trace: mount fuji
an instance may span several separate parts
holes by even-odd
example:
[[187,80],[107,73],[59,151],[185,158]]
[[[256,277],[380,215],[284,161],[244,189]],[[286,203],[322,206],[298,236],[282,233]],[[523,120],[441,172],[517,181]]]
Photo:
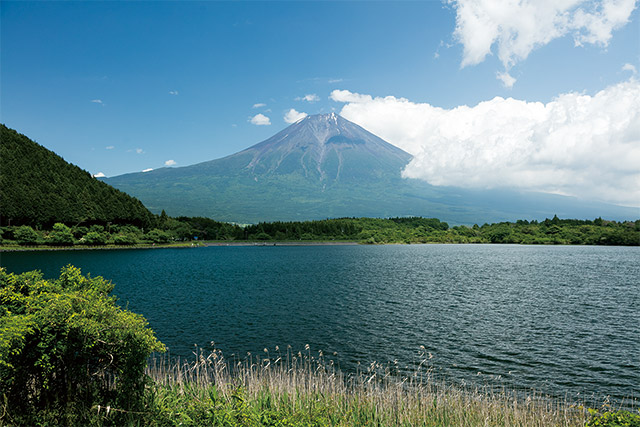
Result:
[[157,169],[149,172],[127,174],[105,179],[107,183],[138,198],[154,213],[164,209],[171,216],[203,216],[222,221],[248,223],[321,219],[340,217],[381,217],[412,216],[435,217],[453,224],[467,224],[525,219],[541,219],[554,216],[590,219],[601,216],[613,220],[637,219],[638,209],[585,201],[568,197],[539,193],[498,190],[474,190],[433,186],[423,181],[401,178],[401,172],[411,159],[411,155],[336,114],[307,116],[268,139],[230,156],[185,167]]

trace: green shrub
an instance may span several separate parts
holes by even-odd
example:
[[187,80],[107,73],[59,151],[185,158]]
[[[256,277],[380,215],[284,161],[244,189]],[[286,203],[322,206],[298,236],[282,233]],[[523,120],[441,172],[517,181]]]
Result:
[[139,241],[136,235],[132,233],[120,233],[113,236],[113,244],[118,245],[133,245],[138,243]]
[[62,246],[73,245],[74,241],[74,237],[71,229],[67,226],[61,223],[57,223],[53,225],[53,230],[49,234],[47,238],[47,244],[54,245],[58,245]]
[[24,225],[17,228],[14,232],[14,237],[17,242],[22,245],[33,245],[37,244],[40,239],[39,233],[35,231],[32,227]]
[[71,230],[75,239],[79,239],[81,238],[89,232],[88,228],[84,226],[75,226],[71,228]]
[[261,232],[254,236],[255,240],[259,240],[264,241],[272,239],[270,238],[272,237],[268,234],[264,232]]
[[105,234],[101,232],[89,231],[81,240],[83,244],[90,245],[105,245],[107,242],[107,238]]
[[144,371],[148,356],[154,351],[161,351],[165,348],[155,337],[143,317],[117,306],[115,297],[110,295],[114,285],[100,277],[83,276],[78,268],[69,266],[62,269],[60,279],[53,281],[44,280],[41,273],[36,271],[15,275],[0,269],[0,394],[0,424],[28,425],[33,424],[85,424],[90,408],[96,405],[110,405],[129,410],[139,407],[145,388]]
[[640,427],[640,414],[636,414],[626,411],[621,410],[619,411],[609,411],[601,413],[593,409],[588,409],[591,417],[587,422],[585,427]]
[[150,241],[154,243],[167,243],[169,242],[171,237],[170,234],[164,231],[157,229],[153,229],[146,234],[145,238]]

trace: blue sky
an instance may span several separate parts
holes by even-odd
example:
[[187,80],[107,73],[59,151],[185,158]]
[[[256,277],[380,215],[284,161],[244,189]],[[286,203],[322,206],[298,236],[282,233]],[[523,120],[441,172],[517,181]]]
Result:
[[[405,175],[444,185],[493,187],[516,180],[520,188],[579,196],[634,206],[640,205],[639,132],[634,124],[640,117],[634,95],[624,105],[629,117],[622,119],[613,106],[614,92],[635,94],[640,66],[640,26],[635,0],[559,0],[555,10],[544,9],[529,1],[495,10],[484,0],[449,1],[338,1],[60,2],[1,2],[0,120],[93,174],[111,176],[169,165],[184,166],[229,155],[265,139],[288,125],[297,113],[313,114],[335,111],[417,156]],[[602,140],[592,140],[568,167],[558,144],[579,144],[580,123],[593,123],[602,110],[609,114],[610,127],[591,129],[590,134],[603,134],[610,152],[638,163],[622,166],[614,159],[603,159],[595,152]],[[584,101],[588,112],[566,122],[561,133],[549,122],[566,116]],[[599,179],[607,184],[594,193],[589,189],[595,161],[607,163]],[[495,170],[512,169],[509,176],[495,174]],[[496,116],[502,118],[490,127],[484,125]],[[536,153],[546,153],[540,168]],[[472,163],[479,158],[486,159],[484,167]],[[575,147],[564,147],[564,152],[576,152]],[[433,119],[447,125],[433,127]],[[575,181],[588,180],[576,188]],[[543,151],[553,145],[554,153]]]

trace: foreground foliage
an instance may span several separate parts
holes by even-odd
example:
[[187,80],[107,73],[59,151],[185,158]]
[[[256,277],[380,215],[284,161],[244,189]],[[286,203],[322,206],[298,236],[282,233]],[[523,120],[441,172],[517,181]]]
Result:
[[94,404],[116,405],[128,411],[140,408],[145,391],[144,371],[150,352],[163,350],[163,346],[155,337],[143,317],[117,306],[115,297],[109,295],[114,285],[100,277],[83,276],[79,269],[69,266],[63,269],[58,280],[46,281],[38,271],[16,275],[0,270],[0,424],[33,425],[40,423],[65,424],[85,424]]
[[587,422],[586,427],[640,427],[640,412],[636,414],[626,411],[606,411],[601,413],[593,409],[588,409],[591,416],[590,420]]
[[[144,409],[136,412],[124,411],[117,408],[94,407],[90,417],[93,425],[206,426],[280,426],[284,427],[331,426],[505,426],[535,427],[558,426],[572,427],[595,426],[635,426],[636,415],[625,411],[610,412],[616,418],[558,400],[546,396],[472,387],[467,388],[451,387],[434,379],[428,363],[428,355],[422,352],[422,359],[412,372],[402,376],[393,364],[382,366],[374,362],[357,374],[345,376],[320,352],[314,354],[308,349],[294,354],[289,349],[282,355],[278,348],[272,357],[266,351],[263,358],[250,357],[242,361],[226,361],[217,349],[206,357],[200,353],[195,363],[171,363],[164,359],[154,359],[147,371],[154,382],[145,395]],[[632,420],[632,424],[615,424],[608,420]]]

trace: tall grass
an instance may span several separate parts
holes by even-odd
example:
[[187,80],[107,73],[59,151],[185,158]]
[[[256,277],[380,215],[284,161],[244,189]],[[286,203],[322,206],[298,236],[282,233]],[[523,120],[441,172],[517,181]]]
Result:
[[[197,350],[195,362],[172,361],[167,358],[155,358],[150,362],[147,373],[152,380],[143,413],[131,414],[119,419],[118,423],[153,425],[306,426],[507,426],[584,426],[588,417],[584,409],[560,399],[554,399],[535,393],[524,394],[503,389],[497,391],[488,387],[450,386],[434,377],[428,354],[425,350],[416,368],[408,375],[401,375],[397,363],[379,364],[374,362],[355,373],[347,375],[337,368],[332,360],[320,352],[311,352],[308,346],[298,354],[288,348],[282,352],[277,346],[273,355],[266,348],[261,355],[248,355],[242,360],[226,360],[219,349],[207,354]],[[116,408],[108,416],[104,408],[93,408],[101,411],[101,419],[97,423],[108,423]]]

